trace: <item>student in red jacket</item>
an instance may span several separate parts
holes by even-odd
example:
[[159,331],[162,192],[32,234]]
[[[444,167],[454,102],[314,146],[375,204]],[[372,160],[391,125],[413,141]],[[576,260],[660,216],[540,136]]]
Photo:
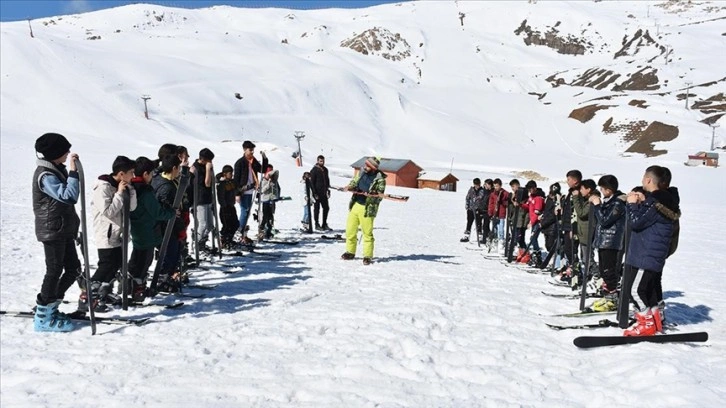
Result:
[[531,247],[531,263],[535,266],[539,266],[541,263],[541,252],[538,240],[541,228],[540,219],[544,209],[544,194],[542,190],[538,188],[537,184],[534,180],[530,180],[525,186],[529,194],[527,201],[521,203],[521,207],[528,211],[531,231],[529,247]]
[[504,240],[507,204],[509,197],[509,193],[502,188],[502,179],[496,178],[493,182],[494,189],[490,194],[488,202],[488,214],[492,221],[492,235],[496,235],[498,242],[498,252],[504,253]]

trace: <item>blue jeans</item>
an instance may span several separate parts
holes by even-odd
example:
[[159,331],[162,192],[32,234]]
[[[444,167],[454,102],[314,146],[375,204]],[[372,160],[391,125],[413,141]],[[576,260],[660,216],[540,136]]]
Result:
[[310,208],[306,205],[304,206],[303,207],[303,214],[302,223],[309,224],[310,222]]
[[505,226],[506,220],[505,218],[501,218],[498,222],[497,232],[498,238],[500,242],[504,242],[505,236]]
[[240,198],[240,208],[239,221],[240,227],[243,233],[247,224],[249,215],[252,205],[253,198],[251,194],[243,194]]

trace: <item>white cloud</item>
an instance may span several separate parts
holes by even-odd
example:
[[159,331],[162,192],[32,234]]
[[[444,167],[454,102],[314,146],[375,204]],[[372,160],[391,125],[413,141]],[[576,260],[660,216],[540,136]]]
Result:
[[71,0],[64,3],[64,13],[71,14],[83,13],[93,11],[93,7],[88,0]]

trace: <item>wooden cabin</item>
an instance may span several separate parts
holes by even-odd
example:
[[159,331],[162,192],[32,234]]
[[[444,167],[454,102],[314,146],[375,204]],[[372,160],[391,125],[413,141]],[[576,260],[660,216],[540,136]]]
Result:
[[707,152],[701,151],[693,155],[688,155],[688,161],[683,164],[690,166],[700,166],[700,165],[712,167],[718,167],[719,154],[715,152]]
[[455,192],[457,188],[457,182],[460,180],[450,173],[436,172],[426,172],[418,177],[418,188],[427,188],[445,191],[450,191]]

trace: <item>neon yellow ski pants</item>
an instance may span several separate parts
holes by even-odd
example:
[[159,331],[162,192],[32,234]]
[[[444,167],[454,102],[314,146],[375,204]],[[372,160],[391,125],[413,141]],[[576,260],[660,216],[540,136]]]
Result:
[[352,254],[356,254],[357,243],[358,239],[357,237],[358,227],[360,226],[362,233],[363,250],[362,251],[363,257],[369,258],[373,258],[374,245],[373,226],[375,217],[365,217],[365,206],[355,202],[348,215],[346,226],[346,251]]

